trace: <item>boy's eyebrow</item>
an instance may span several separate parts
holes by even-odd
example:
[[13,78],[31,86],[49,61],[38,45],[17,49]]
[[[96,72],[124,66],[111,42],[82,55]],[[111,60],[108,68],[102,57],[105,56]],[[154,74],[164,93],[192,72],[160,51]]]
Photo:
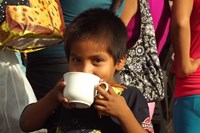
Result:
[[76,54],[72,53],[70,53],[70,56],[78,56]]
[[[94,55],[90,55],[89,59],[90,58],[104,58],[106,56],[104,54],[100,53],[95,53]],[[72,57],[76,57],[81,58],[81,56],[77,54],[73,53],[70,53],[71,58]]]
[[[102,52],[96,52],[92,55],[90,56],[103,56],[105,54]],[[72,52],[71,51],[70,56],[78,56],[80,55]]]

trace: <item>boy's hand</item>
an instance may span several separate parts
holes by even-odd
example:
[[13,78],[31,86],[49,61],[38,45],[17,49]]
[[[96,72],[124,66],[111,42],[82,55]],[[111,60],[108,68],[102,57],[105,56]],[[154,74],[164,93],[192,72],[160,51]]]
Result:
[[97,86],[97,89],[98,93],[103,97],[96,97],[95,101],[95,105],[94,105],[97,110],[99,111],[104,115],[112,116],[118,118],[122,116],[125,112],[123,111],[127,110],[128,107],[124,98],[124,97],[121,96],[116,94],[112,88],[110,86],[108,91],[105,90],[99,86]]
[[68,104],[68,99],[63,96],[63,92],[66,85],[66,82],[65,84],[63,77],[57,84],[54,89],[57,93],[57,100],[58,102],[64,104],[62,105],[66,107]]
[[69,104],[68,99],[64,97],[63,92],[65,88],[66,84],[67,85],[64,80],[63,77],[56,86],[55,88],[58,90],[58,100],[61,104],[62,103],[63,106],[68,109],[74,108],[76,106],[73,104]]

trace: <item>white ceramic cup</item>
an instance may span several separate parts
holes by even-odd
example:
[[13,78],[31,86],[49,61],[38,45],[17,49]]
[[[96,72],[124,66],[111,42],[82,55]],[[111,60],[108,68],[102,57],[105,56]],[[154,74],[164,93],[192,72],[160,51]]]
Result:
[[69,104],[73,104],[74,107],[79,108],[89,108],[94,101],[94,97],[98,95],[96,88],[97,85],[104,85],[107,92],[108,88],[109,88],[108,85],[106,82],[100,82],[100,78],[97,76],[89,73],[81,72],[67,72],[69,73],[65,73],[63,77],[64,77],[64,81],[66,82],[66,86],[64,89],[63,95],[69,100]]

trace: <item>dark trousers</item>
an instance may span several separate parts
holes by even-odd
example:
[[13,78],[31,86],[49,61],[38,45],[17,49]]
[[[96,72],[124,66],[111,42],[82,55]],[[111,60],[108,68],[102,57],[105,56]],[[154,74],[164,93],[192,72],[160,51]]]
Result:
[[67,72],[68,70],[68,65],[66,57],[58,58],[46,57],[42,58],[27,58],[27,63],[26,68],[27,66],[26,75],[30,83],[37,98],[38,99],[42,98],[48,91],[50,91],[63,76],[63,74]]

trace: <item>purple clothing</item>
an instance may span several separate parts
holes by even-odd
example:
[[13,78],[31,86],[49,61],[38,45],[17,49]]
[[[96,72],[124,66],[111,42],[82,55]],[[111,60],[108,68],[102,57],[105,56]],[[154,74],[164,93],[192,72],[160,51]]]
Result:
[[[166,41],[168,35],[169,29],[170,20],[171,12],[170,7],[168,1],[169,0],[148,0],[149,2],[150,9],[152,14],[153,22],[155,30],[157,44],[158,46],[158,53],[159,55]],[[127,44],[127,48],[130,48],[137,40],[139,36],[140,32],[140,15],[139,10],[138,10],[135,16],[132,17],[127,27],[128,37],[129,39]]]

